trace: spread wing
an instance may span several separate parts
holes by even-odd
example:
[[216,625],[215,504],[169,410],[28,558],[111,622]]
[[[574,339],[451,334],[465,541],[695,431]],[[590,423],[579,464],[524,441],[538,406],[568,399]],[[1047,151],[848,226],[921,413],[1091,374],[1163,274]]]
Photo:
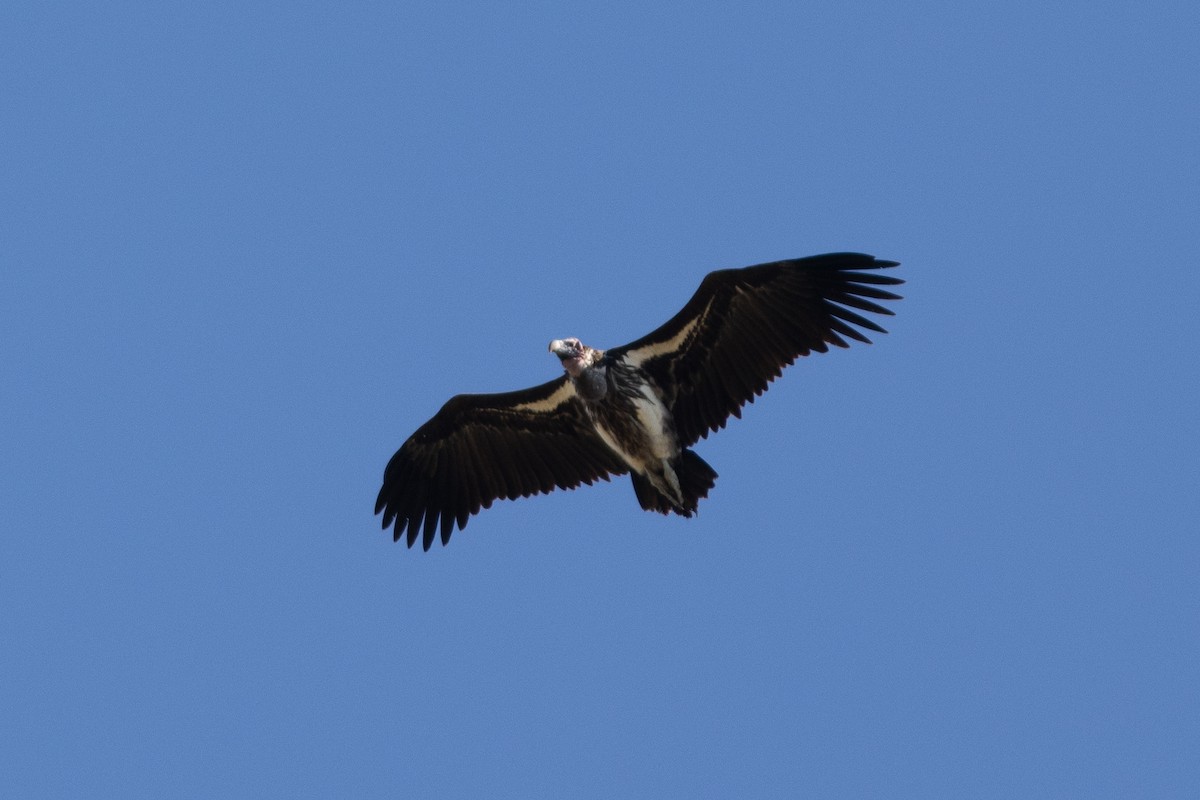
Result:
[[566,375],[543,385],[509,393],[454,396],[401,446],[387,465],[376,505],[384,530],[394,523],[394,538],[398,541],[407,529],[407,545],[412,547],[423,527],[422,547],[428,551],[440,526],[441,543],[447,544],[455,524],[464,529],[470,516],[499,499],[515,499],[560,488],[567,489],[625,472],[627,468],[601,441],[588,422]]
[[879,287],[902,284],[902,280],[875,272],[898,264],[857,253],[836,253],[709,273],[684,308],[660,328],[633,343],[608,351],[609,357],[622,358],[647,370],[665,392],[664,400],[674,415],[681,445],[688,446],[724,426],[730,414],[740,418],[740,408],[759,394],[797,357],[828,350],[828,345],[848,347],[844,337],[870,343],[859,327],[882,333],[885,329],[853,310],[885,315],[894,313],[874,301],[899,300],[899,296]]

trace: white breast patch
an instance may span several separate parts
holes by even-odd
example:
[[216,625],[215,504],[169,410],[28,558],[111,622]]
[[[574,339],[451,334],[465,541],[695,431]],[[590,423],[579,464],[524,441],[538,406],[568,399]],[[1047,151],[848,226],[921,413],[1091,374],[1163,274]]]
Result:
[[674,438],[668,431],[666,420],[668,412],[661,401],[648,384],[643,384],[641,388],[642,398],[635,401],[639,423],[648,435],[653,454],[660,459],[668,458],[674,455],[675,445]]

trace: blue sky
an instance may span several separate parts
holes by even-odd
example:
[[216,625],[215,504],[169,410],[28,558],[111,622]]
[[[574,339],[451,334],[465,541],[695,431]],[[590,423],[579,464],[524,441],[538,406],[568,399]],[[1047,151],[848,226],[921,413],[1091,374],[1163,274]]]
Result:
[[[10,797],[1185,797],[1200,794],[1200,520],[1195,238],[1200,212],[1200,14],[1192,3],[418,4],[11,4],[0,12],[3,123],[0,127],[0,416],[4,489],[0,517],[0,779]],[[722,475],[696,520],[666,519],[640,511],[628,481],[495,506],[430,554],[395,546],[370,515],[385,461],[453,393],[525,388],[558,373],[545,342],[572,334],[600,347],[626,343],[668,319],[710,270],[835,250],[858,250],[901,261],[905,298],[875,344],[804,360],[699,453]]]

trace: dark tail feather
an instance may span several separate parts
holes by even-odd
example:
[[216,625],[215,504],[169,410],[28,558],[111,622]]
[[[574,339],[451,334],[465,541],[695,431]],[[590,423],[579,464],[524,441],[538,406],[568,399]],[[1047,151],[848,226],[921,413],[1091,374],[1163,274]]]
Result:
[[656,490],[644,475],[636,471],[631,471],[631,477],[636,496],[642,508],[648,511],[655,511],[667,515],[672,508],[670,501]]
[[699,499],[706,498],[709,490],[714,486],[718,475],[704,460],[691,450],[684,449],[672,465],[678,478],[683,499],[682,507],[677,506],[672,500],[657,490],[647,477],[637,472],[630,472],[636,495],[642,508],[649,511],[654,511],[666,515],[672,512],[689,518],[696,512]]
[[684,449],[675,466],[685,503],[685,517],[696,511],[699,500],[707,497],[709,491],[715,484],[718,475],[714,469],[692,450]]

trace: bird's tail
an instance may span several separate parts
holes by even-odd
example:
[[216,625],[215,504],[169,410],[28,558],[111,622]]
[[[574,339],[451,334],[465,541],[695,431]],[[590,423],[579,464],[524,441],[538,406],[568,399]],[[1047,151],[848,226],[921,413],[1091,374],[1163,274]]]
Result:
[[[631,472],[632,481],[639,503],[643,509],[668,515],[672,512],[688,518],[696,512],[699,500],[706,497],[709,491],[714,485],[718,475],[703,459],[690,449],[685,449],[670,463],[678,480],[682,502],[678,503],[657,487],[652,477],[636,472]],[[664,481],[665,476],[654,476]]]

